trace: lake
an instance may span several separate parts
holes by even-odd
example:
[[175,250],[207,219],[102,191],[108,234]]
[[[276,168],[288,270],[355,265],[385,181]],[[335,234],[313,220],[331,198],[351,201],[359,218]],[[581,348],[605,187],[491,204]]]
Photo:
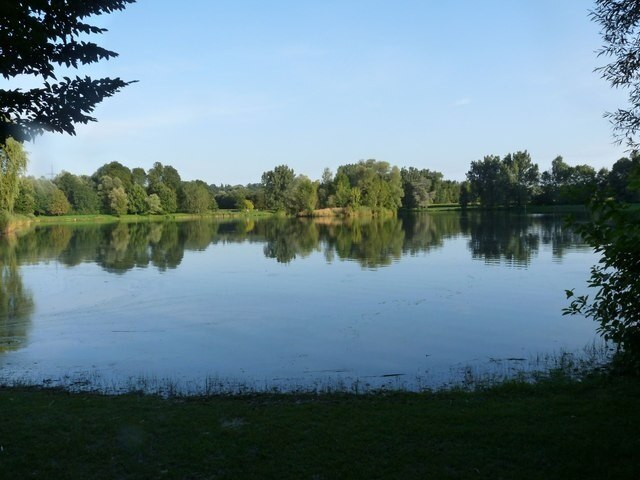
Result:
[[561,352],[576,352],[596,340],[595,323],[580,317],[563,317],[560,310],[567,305],[564,289],[584,290],[595,255],[563,222],[562,216],[489,212],[438,212],[379,219],[293,219],[285,218],[149,222],[126,224],[37,226],[17,238],[0,238],[0,376],[5,383],[21,382],[118,392],[129,389],[181,391],[187,393],[219,391],[376,388],[381,386],[417,389],[455,382],[470,372],[514,372]]

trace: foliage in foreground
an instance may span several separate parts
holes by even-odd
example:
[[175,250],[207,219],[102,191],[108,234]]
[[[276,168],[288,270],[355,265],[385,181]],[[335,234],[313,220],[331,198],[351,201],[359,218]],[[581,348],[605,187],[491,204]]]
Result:
[[640,374],[640,210],[627,204],[622,204],[610,199],[596,199],[590,204],[591,220],[584,224],[575,226],[577,230],[584,238],[601,256],[597,265],[592,267],[588,285],[597,291],[591,298],[587,295],[574,296],[573,290],[567,290],[567,297],[573,299],[568,307],[564,309],[564,314],[583,314],[599,323],[599,331],[606,340],[611,340],[619,347],[618,358],[620,365]]
[[56,67],[74,68],[116,57],[117,53],[107,50],[90,41],[89,36],[105,33],[106,29],[87,23],[87,18],[123,9],[135,0],[50,1],[36,0],[17,1],[3,1],[0,10],[0,74],[6,81],[28,75],[41,85],[37,88],[0,90],[0,145],[10,137],[20,141],[31,140],[46,131],[75,134],[75,124],[95,121],[91,114],[98,103],[116,93],[130,83],[117,78],[64,77],[59,81],[56,76]]

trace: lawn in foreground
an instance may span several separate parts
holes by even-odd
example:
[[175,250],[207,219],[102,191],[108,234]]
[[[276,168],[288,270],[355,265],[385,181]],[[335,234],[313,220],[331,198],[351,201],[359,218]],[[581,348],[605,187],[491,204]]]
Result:
[[478,392],[398,393],[363,395],[260,395],[240,397],[179,398],[169,399],[138,395],[107,396],[95,394],[72,394],[57,390],[0,388],[0,478],[374,478],[483,478],[490,479],[555,478],[640,479],[640,381],[636,379],[599,377],[581,382],[558,380],[532,385],[510,383]]

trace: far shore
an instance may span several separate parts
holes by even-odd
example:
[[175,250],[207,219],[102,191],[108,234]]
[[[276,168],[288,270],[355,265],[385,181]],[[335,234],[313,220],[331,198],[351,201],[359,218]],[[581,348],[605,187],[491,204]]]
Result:
[[[0,234],[11,234],[38,224],[54,225],[59,224],[95,224],[176,221],[184,221],[206,219],[252,219],[279,216],[290,216],[283,212],[264,210],[250,210],[221,209],[202,213],[178,213],[151,215],[147,214],[130,214],[119,216],[107,214],[80,214],[52,215],[14,215],[6,216],[0,223]],[[338,208],[331,208],[317,209],[311,212],[304,212],[291,217],[315,218],[319,219],[325,217],[340,218],[381,217],[410,213],[422,213],[452,211],[512,211],[528,213],[573,213],[587,211],[583,205],[529,205],[520,209],[503,207],[483,208],[478,205],[471,205],[463,207],[459,204],[434,204],[425,209],[415,210],[409,210],[401,209],[396,212],[389,210],[374,210],[367,208],[352,209]]]

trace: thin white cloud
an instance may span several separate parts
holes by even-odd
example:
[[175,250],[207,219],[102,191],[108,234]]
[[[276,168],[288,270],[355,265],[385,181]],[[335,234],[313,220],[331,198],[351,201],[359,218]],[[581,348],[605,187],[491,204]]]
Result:
[[453,104],[453,106],[459,107],[468,105],[472,103],[472,101],[470,98],[466,97],[456,100]]

